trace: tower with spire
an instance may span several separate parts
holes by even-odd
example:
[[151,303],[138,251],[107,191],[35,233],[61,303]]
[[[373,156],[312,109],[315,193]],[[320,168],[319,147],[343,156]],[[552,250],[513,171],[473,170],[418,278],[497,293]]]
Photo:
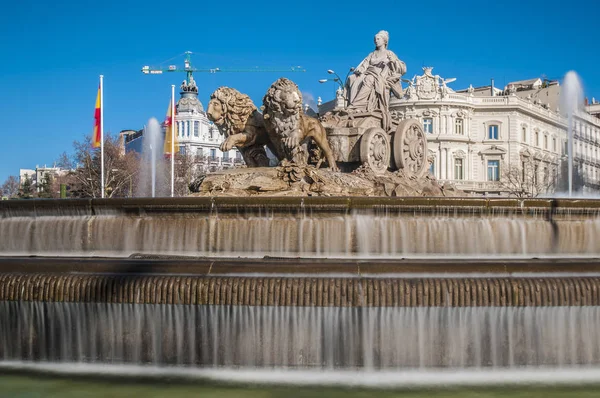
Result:
[[206,171],[213,171],[225,168],[230,168],[242,162],[241,154],[235,149],[229,151],[224,153],[218,150],[222,139],[216,127],[208,119],[202,103],[198,97],[198,87],[190,70],[187,77],[180,85],[180,98],[177,102],[176,107],[177,113],[175,118],[178,129],[178,140],[182,153],[194,156],[198,156]]

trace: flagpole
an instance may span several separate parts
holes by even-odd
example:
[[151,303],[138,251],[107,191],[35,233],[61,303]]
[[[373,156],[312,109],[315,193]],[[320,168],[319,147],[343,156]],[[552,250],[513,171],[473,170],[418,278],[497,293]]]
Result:
[[103,75],[100,75],[100,130],[101,152],[101,198],[105,198],[105,191],[104,170],[104,133],[103,110],[104,110],[103,103]]
[[174,197],[174,167],[175,161],[174,163],[175,150],[174,145],[175,147],[175,122],[176,124],[175,117],[175,85],[172,85],[171,111],[171,197]]

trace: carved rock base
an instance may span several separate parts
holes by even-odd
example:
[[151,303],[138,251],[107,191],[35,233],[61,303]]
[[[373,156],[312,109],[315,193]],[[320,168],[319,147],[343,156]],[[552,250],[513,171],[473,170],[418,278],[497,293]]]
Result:
[[233,196],[237,197],[256,196],[447,196],[456,197],[469,195],[451,186],[441,186],[434,178],[427,176],[417,179],[405,177],[402,172],[386,172],[382,175],[375,175],[372,171],[362,167],[351,173],[333,172],[327,169],[317,169],[312,166],[301,166],[287,163],[276,168],[249,168],[231,169],[207,174],[191,196]]

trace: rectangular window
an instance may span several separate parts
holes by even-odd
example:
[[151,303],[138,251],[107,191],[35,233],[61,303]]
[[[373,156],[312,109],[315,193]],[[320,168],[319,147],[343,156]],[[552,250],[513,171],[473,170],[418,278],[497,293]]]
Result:
[[488,139],[493,140],[497,140],[498,138],[498,132],[499,130],[498,125],[491,125],[489,126],[488,127]]
[[241,153],[236,151],[236,158],[237,160],[241,160],[242,158]]
[[548,136],[546,135],[544,135],[544,149],[548,149]]
[[211,160],[215,160],[216,156],[216,149],[210,149],[210,156]]
[[200,125],[199,121],[194,121],[194,137],[199,137]]
[[224,161],[228,161],[229,159],[229,152],[223,152],[223,159]]
[[464,133],[464,124],[463,119],[459,118],[455,120],[455,134],[463,135]]
[[557,151],[557,147],[556,138],[553,138],[552,141],[553,151],[555,152]]
[[454,171],[456,180],[462,180],[464,179],[463,170],[463,159],[461,158],[457,158],[459,159],[455,159],[455,169]]
[[424,120],[423,118],[423,128],[425,133],[432,134],[433,132],[433,119],[429,118],[425,118]]
[[539,132],[536,131],[535,134],[535,146],[539,146]]
[[488,176],[488,181],[499,181],[499,160],[488,160],[487,164]]
[[528,128],[524,127],[522,129],[522,141],[523,143],[527,143],[527,129]]

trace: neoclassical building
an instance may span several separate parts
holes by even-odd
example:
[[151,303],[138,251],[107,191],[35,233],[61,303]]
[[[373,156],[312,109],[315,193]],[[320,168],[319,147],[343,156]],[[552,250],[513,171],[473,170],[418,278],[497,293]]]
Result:
[[206,171],[213,171],[232,167],[243,164],[241,153],[235,148],[227,152],[221,152],[219,146],[223,140],[217,128],[208,119],[202,104],[198,98],[198,90],[193,78],[189,84],[184,81],[181,86],[180,98],[177,103],[177,114],[175,118],[177,123],[178,139],[181,151],[189,155],[195,155],[204,160]]
[[[176,105],[177,113],[175,117],[178,135],[177,139],[181,152],[191,156],[197,156],[198,162],[203,171],[213,171],[236,167],[244,163],[240,153],[235,148],[227,152],[220,151],[219,146],[223,140],[217,128],[208,119],[202,104],[198,97],[198,90],[193,77],[189,84],[184,80],[180,88],[180,97]],[[143,131],[125,131],[125,143],[127,150],[141,151],[141,142],[143,135]]]
[[[531,194],[542,194],[555,191],[566,161],[568,121],[558,113],[560,87],[558,82],[544,82],[539,79],[510,83],[503,89],[488,86],[454,91],[447,85],[456,79],[444,79],[432,73],[433,68],[423,68],[424,73],[410,80],[402,98],[393,98],[390,102],[390,113],[397,119],[418,119],[427,133],[430,171],[440,182],[449,182],[466,191],[484,195]],[[574,152],[575,166],[583,178],[584,194],[600,190],[599,180],[600,176],[600,119],[589,112],[597,107],[594,102],[574,117]],[[343,96],[340,91],[337,100],[322,104],[318,113],[323,114],[332,108],[343,106]]]

